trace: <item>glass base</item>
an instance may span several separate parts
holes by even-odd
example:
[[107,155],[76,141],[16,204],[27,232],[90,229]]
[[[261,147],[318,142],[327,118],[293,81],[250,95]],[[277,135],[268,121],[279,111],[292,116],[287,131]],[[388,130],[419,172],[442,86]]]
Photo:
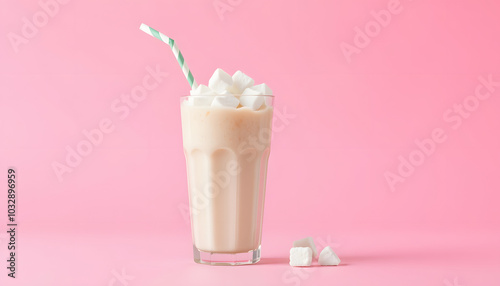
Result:
[[248,252],[238,253],[225,253],[207,252],[197,249],[193,244],[194,261],[199,264],[218,265],[241,265],[254,264],[260,261],[261,254],[260,253],[260,246],[256,249]]

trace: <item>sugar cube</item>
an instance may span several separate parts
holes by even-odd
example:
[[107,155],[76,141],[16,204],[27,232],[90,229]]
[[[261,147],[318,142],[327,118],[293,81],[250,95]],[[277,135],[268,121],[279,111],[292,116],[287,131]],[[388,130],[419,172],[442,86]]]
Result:
[[229,89],[232,93],[237,94],[241,94],[245,89],[250,87],[254,85],[254,80],[239,70],[232,75],[233,85]]
[[264,83],[250,87],[253,89],[260,92],[261,95],[272,95],[272,90]]
[[219,67],[213,74],[209,81],[208,87],[209,87],[216,92],[220,92],[226,90],[233,85],[233,81],[231,75],[230,75],[221,69]]
[[306,237],[306,238],[298,240],[293,242],[293,247],[310,247],[313,253],[313,257],[317,257],[318,253],[312,237]]
[[266,97],[261,96],[245,95],[241,95],[239,99],[242,106],[251,108],[253,110],[257,110],[264,104],[265,98]]
[[326,246],[321,252],[319,256],[319,260],[318,261],[320,265],[337,265],[340,263],[340,259],[339,258],[334,252],[331,248],[330,246]]
[[235,97],[231,95],[227,96],[228,95],[224,95],[222,96],[216,96],[213,101],[212,104],[212,106],[224,107],[236,108],[239,104],[239,100]]
[[290,260],[289,264],[292,266],[310,266],[312,262],[312,252],[311,248],[307,247],[294,247],[290,249]]

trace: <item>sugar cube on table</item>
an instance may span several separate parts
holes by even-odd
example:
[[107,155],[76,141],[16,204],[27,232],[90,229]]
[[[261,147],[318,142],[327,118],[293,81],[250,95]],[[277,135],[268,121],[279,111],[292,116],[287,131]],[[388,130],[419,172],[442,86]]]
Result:
[[307,247],[294,247],[290,249],[290,260],[289,264],[292,266],[310,266],[312,262],[312,252],[311,248]]
[[306,238],[298,240],[293,242],[293,247],[310,247],[313,253],[313,257],[317,257],[318,253],[312,237],[306,237]]
[[212,106],[222,107],[226,107],[235,108],[239,105],[239,100],[235,97],[231,95],[227,96],[228,95],[225,95],[221,96],[216,96],[213,101],[212,104]]
[[319,256],[319,260],[318,261],[320,265],[337,265],[340,263],[340,259],[339,258],[334,252],[331,248],[330,246],[326,246],[321,252]]
[[226,90],[233,85],[233,83],[232,76],[227,73],[221,69],[219,68],[218,68],[209,80],[209,82],[208,87],[209,87],[216,92],[220,92]]

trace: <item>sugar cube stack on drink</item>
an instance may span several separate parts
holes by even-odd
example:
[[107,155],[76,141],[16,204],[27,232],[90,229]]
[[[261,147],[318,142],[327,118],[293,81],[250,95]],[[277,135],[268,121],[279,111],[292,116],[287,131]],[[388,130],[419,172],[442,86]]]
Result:
[[265,104],[265,98],[261,95],[272,95],[272,91],[265,83],[254,85],[254,80],[239,70],[235,72],[232,76],[218,67],[209,80],[208,86],[200,85],[191,90],[190,94],[194,97],[187,102],[193,106],[209,106],[235,108],[248,108],[252,110],[260,110]]

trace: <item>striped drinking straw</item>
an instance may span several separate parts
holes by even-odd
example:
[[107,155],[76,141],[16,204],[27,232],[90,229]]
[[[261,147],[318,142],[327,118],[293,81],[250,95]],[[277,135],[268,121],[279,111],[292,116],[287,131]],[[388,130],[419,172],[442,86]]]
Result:
[[185,61],[183,56],[180,51],[173,39],[168,37],[154,29],[144,24],[141,24],[140,29],[146,33],[160,40],[169,45],[181,68],[192,89],[196,89],[198,85],[195,80]]

